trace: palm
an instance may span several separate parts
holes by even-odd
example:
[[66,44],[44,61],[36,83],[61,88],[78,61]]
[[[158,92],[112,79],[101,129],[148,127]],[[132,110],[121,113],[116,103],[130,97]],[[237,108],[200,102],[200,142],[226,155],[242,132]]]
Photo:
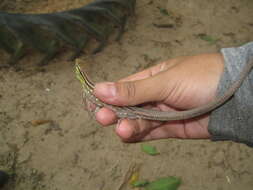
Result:
[[[141,126],[145,125],[146,130],[138,129],[136,130],[138,131],[143,131],[140,133],[136,133],[136,135],[132,135],[131,138],[122,139],[128,142],[136,142],[140,141],[160,139],[171,138],[196,139],[200,139],[209,138],[210,136],[207,129],[209,119],[209,115],[205,115],[192,119],[177,121],[162,122],[152,121],[153,122],[141,120],[136,121],[128,121],[128,122],[125,127],[129,127],[128,126],[133,125],[137,128]],[[146,106],[153,109],[155,109],[165,111],[175,111],[175,109],[166,105],[167,104],[160,103],[155,106]]]

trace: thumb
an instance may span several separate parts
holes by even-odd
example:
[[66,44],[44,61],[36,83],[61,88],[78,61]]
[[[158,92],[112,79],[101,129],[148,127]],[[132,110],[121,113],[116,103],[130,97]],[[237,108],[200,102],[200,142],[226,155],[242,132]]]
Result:
[[111,104],[121,106],[131,106],[148,102],[156,101],[160,101],[166,98],[166,95],[168,91],[169,86],[168,84],[168,80],[166,80],[165,73],[163,72],[148,78],[140,80],[132,81],[117,82],[113,83],[111,82],[99,83],[95,85],[94,95],[104,102]]

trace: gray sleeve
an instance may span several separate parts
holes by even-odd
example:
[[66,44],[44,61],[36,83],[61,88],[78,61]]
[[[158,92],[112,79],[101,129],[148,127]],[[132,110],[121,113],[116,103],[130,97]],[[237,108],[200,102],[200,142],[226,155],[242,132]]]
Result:
[[[209,124],[208,129],[212,136],[212,140],[230,140],[244,143],[250,146],[253,146],[253,70],[245,80],[242,85],[237,91],[232,98],[219,108],[213,111],[211,115]],[[221,78],[218,88],[218,96],[223,94],[238,77],[241,72],[243,67],[253,61],[253,42],[237,48],[226,48],[221,50],[224,57],[225,63],[224,73]]]

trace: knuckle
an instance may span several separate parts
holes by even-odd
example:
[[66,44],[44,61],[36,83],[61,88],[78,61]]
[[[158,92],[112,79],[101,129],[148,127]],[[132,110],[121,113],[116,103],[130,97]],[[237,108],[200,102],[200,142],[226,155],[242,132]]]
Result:
[[119,94],[126,98],[127,98],[128,101],[130,99],[131,100],[135,97],[136,93],[136,88],[135,83],[131,82],[125,82],[120,85],[119,86]]
[[131,99],[130,100],[134,98],[136,94],[136,88],[135,83],[131,82],[127,82],[126,84],[126,88],[125,86],[126,90],[127,98]]

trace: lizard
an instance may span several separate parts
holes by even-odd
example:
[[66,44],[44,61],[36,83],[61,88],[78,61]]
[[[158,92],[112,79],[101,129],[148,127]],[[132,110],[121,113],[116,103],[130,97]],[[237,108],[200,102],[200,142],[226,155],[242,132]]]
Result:
[[119,106],[108,104],[98,99],[93,93],[95,86],[93,82],[89,78],[87,74],[81,70],[81,68],[78,63],[78,61],[76,61],[75,69],[77,78],[78,78],[82,85],[85,98],[92,103],[98,108],[106,107],[114,111],[118,118],[141,119],[160,121],[174,121],[190,119],[199,116],[203,115],[212,111],[216,109],[222,105],[230,99],[239,88],[242,84],[245,79],[251,71],[253,67],[253,61],[246,65],[243,69],[239,75],[237,80],[232,83],[231,85],[223,95],[217,97],[212,101],[206,104],[192,109],[181,111],[174,111],[168,112],[142,108],[137,106]]

